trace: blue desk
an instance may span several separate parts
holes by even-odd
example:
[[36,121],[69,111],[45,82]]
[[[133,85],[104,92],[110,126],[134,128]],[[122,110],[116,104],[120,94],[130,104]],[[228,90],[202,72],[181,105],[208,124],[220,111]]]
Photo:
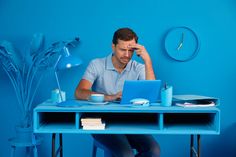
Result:
[[[55,104],[48,101],[37,106],[34,110],[34,133],[52,133],[52,156],[55,157],[59,151],[62,157],[62,134],[65,133],[94,134],[179,134],[190,135],[190,156],[192,156],[193,152],[199,157],[200,155],[200,135],[216,135],[220,133],[220,110],[216,107],[209,107],[187,108],[175,106],[168,107],[164,107],[154,104],[148,107],[132,107],[129,105],[121,105],[112,103],[105,105],[92,105],[87,102],[74,100],[74,101],[69,102],[75,106],[71,107],[59,107]],[[106,121],[106,130],[83,130],[81,126],[80,118],[85,115],[91,116],[95,115],[100,116]],[[60,135],[60,149],[55,153],[55,137],[57,133]],[[194,135],[197,135],[197,152],[194,148]]]

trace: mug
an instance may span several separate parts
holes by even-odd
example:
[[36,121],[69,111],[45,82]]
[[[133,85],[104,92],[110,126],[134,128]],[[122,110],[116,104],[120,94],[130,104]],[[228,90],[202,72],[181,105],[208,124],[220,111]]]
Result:
[[60,94],[59,89],[54,89],[56,90],[52,90],[51,95],[51,100],[54,102],[59,103],[66,100],[66,95],[64,91],[61,91],[62,96],[62,100]]
[[90,99],[90,101],[95,102],[103,102],[104,100],[104,94],[91,94]]

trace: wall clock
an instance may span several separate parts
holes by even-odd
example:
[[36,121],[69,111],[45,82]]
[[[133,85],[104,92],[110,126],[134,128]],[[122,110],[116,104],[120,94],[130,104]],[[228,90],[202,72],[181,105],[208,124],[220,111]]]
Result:
[[182,62],[191,60],[192,59],[196,56],[199,50],[200,46],[200,42],[198,37],[196,33],[191,29],[188,27],[182,26],[180,27],[175,27],[170,29],[165,36],[164,42],[165,50],[169,56],[173,59],[177,61],[182,61]]

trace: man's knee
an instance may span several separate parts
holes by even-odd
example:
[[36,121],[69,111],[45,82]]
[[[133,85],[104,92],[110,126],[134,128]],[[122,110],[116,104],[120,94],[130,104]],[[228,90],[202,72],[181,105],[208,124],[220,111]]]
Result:
[[156,145],[153,145],[150,150],[152,155],[152,157],[160,157],[160,147],[157,143]]
[[115,157],[134,157],[134,153],[132,149],[131,150],[129,149],[125,150],[123,150],[117,153],[116,153]]

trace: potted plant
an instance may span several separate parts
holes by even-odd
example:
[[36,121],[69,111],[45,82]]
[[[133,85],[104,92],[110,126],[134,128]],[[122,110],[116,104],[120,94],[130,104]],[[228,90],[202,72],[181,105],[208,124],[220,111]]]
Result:
[[20,123],[21,124],[17,125],[16,136],[22,137],[22,140],[26,140],[28,138],[24,135],[28,133],[19,133],[22,135],[18,135],[19,132],[30,132],[32,135],[32,116],[33,104],[36,92],[39,87],[41,80],[46,72],[48,68],[53,68],[54,64],[61,52],[64,47],[68,48],[72,46],[76,46],[80,39],[77,36],[75,39],[68,41],[61,41],[53,43],[49,48],[45,49],[44,46],[44,42],[45,42],[43,34],[34,34],[33,38],[30,44],[30,48],[28,52],[23,54],[23,58],[10,42],[6,41],[0,41],[0,64],[12,83],[18,102],[18,106],[17,106],[20,111]]

